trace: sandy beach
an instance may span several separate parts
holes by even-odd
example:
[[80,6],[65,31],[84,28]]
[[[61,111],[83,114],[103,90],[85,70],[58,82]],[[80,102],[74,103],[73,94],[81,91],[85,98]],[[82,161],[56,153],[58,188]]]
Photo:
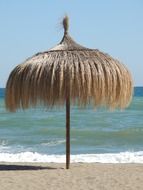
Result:
[[71,164],[71,168],[67,171],[64,164],[43,164],[35,163],[37,164],[26,163],[20,164],[22,163],[0,163],[0,190],[143,190],[143,164],[89,164],[85,163]]

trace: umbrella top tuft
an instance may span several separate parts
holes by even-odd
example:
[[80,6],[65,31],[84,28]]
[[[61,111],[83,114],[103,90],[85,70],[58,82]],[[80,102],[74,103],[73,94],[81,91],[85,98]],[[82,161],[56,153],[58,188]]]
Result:
[[63,18],[63,22],[62,22],[64,30],[64,34],[62,39],[60,43],[54,47],[49,50],[48,51],[48,52],[55,51],[70,51],[77,50],[75,51],[82,50],[89,50],[93,51],[92,50],[81,45],[74,41],[71,36],[70,36],[68,32],[69,26],[69,18],[67,15]]
[[64,33],[67,34],[68,33],[69,25],[69,17],[66,15],[63,19],[63,23]]

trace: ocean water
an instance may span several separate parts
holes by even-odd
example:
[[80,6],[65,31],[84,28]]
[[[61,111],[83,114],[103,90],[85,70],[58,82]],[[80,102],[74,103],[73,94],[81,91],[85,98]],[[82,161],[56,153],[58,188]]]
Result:
[[[102,108],[95,111],[89,106],[85,109],[80,109],[76,106],[71,106],[71,162],[89,162],[112,163],[143,163],[143,87],[135,87],[134,96],[130,105],[127,109],[122,111],[118,110],[114,111],[109,111]],[[51,110],[46,110],[42,107],[38,107],[34,109],[29,109],[25,111],[20,110],[15,113],[10,113],[5,109],[4,98],[4,89],[0,89],[0,161],[17,162],[56,162],[65,163],[65,108],[55,108]]]

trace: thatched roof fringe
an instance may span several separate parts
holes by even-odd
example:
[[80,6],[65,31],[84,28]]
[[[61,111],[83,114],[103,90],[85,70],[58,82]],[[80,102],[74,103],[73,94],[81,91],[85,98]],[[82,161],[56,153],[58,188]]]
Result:
[[[65,103],[66,95],[66,89],[68,84],[70,91],[70,97],[73,103],[77,103],[78,102],[80,106],[84,106],[91,102],[94,102],[94,106],[106,105],[107,107],[112,108],[118,107],[122,108],[126,107],[129,103],[131,99],[132,93],[132,83],[130,74],[124,65],[120,64],[117,60],[113,59],[109,56],[102,53],[98,51],[87,51],[86,49],[85,54],[83,51],[79,52],[75,51],[61,52],[63,51],[44,53],[30,59],[23,64],[16,67],[12,72],[10,76],[7,84],[6,99],[6,104],[7,108],[13,111],[21,106],[24,110],[30,106],[36,106],[37,103],[41,103],[46,106],[52,107],[56,104],[61,105]],[[91,59],[87,59],[88,56]]]

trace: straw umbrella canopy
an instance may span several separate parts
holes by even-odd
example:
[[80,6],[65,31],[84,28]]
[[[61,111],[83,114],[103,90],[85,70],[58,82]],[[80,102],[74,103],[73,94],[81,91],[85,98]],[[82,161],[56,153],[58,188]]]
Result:
[[95,108],[103,105],[110,109],[119,108],[123,109],[129,105],[132,95],[132,79],[130,73],[126,67],[117,60],[113,58],[109,55],[102,52],[97,49],[90,49],[82,46],[75,42],[70,36],[68,32],[69,24],[67,15],[63,20],[64,35],[60,43],[53,48],[47,51],[38,53],[35,55],[29,58],[23,63],[17,66],[11,73],[7,82],[6,89],[6,108],[11,111],[15,111],[19,108],[26,109],[31,106],[34,107],[38,104],[42,104],[43,106],[52,108],[55,105],[66,105],[66,168],[69,169],[70,159],[70,102],[83,107],[91,103]]

